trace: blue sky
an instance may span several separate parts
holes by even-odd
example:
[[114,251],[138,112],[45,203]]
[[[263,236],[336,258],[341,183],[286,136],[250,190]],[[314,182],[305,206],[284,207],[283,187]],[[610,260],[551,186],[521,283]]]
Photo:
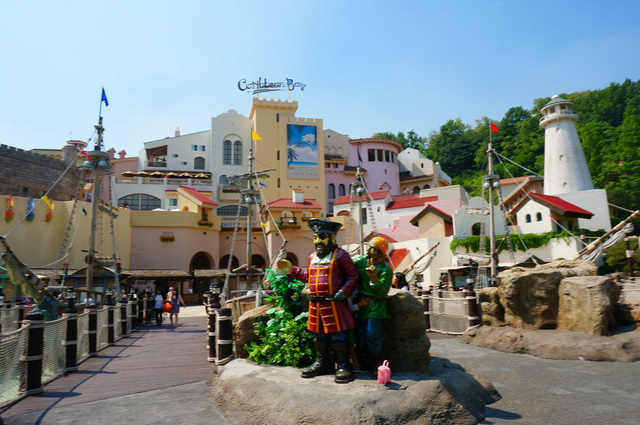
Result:
[[[290,93],[299,103],[297,116],[324,119],[324,126],[354,138],[370,137],[375,132],[415,131],[423,137],[456,117],[471,125],[484,116],[498,120],[514,105],[531,109],[534,99],[559,93],[603,89],[613,82],[640,79],[640,1],[633,0],[605,1],[492,1],[488,0],[410,1],[307,0],[289,1],[140,1],[136,0],[95,2],[69,0],[60,2],[36,1],[6,3],[0,9],[0,36],[4,44],[0,56],[0,143],[21,148],[61,148],[69,138],[88,141],[99,116],[101,87],[106,89],[110,107],[103,108],[105,149],[127,150],[128,156],[136,156],[145,142],[171,136],[178,126],[183,134],[208,130],[211,118],[232,109],[247,116],[252,96],[237,89],[239,79],[281,81],[288,77],[306,84],[305,90]],[[267,95],[287,98],[286,92]]]

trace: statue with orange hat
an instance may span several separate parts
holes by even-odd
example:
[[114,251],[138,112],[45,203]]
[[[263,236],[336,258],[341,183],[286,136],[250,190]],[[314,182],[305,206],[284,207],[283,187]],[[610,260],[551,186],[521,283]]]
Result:
[[356,257],[354,261],[360,276],[358,287],[356,319],[357,324],[356,333],[356,349],[360,365],[375,374],[383,361],[382,326],[384,319],[389,319],[390,315],[387,307],[386,298],[390,288],[393,276],[393,271],[386,261],[388,247],[388,243],[383,237],[374,237],[368,244],[366,255]]
[[[335,383],[347,383],[353,381],[353,376],[350,357],[349,331],[355,328],[355,322],[349,306],[349,298],[357,287],[358,272],[348,252],[336,245],[336,234],[342,225],[336,222],[313,218],[308,221],[308,225],[313,231],[313,242],[316,249],[309,257],[307,270],[294,266],[286,259],[277,260],[276,267],[280,272],[291,273],[291,277],[308,284],[309,296],[308,330],[315,334],[317,356],[317,360],[300,374],[304,378],[311,378],[316,376],[335,373]],[[337,368],[331,355],[334,351]]]

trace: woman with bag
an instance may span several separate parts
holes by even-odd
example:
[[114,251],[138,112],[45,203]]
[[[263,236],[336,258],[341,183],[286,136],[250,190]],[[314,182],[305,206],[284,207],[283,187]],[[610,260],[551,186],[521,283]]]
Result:
[[[172,288],[170,292],[172,295],[170,300],[172,307],[170,313],[170,318],[171,326],[178,326],[178,316],[180,305],[181,303],[185,308],[186,306],[180,294],[179,295],[176,288]],[[175,316],[175,322],[173,321]]]

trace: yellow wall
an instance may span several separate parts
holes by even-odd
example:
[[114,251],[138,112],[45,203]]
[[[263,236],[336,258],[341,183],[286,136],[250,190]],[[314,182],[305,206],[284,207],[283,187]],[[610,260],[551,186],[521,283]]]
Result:
[[[296,118],[295,114],[298,105],[297,101],[262,99],[254,98],[251,107],[250,118],[254,120],[254,129],[264,142],[255,142],[256,169],[259,171],[264,169],[275,168],[275,171],[270,172],[270,178],[263,181],[268,187],[262,189],[267,202],[282,198],[292,198],[292,188],[298,188],[303,190],[305,199],[316,199],[322,207],[321,217],[326,216],[325,186],[323,121],[319,119]],[[318,152],[318,179],[290,179],[288,175],[287,152],[287,124],[316,126],[316,133]],[[278,179],[280,179],[280,187],[277,186]]]
[[420,238],[426,238],[445,237],[446,230],[445,227],[445,223],[443,219],[437,215],[432,213],[429,213],[420,219],[419,224],[419,232]]

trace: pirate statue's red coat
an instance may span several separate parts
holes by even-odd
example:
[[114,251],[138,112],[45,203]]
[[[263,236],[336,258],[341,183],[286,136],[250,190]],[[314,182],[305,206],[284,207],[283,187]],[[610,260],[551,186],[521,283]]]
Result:
[[[298,267],[292,267],[292,278],[308,283],[310,299],[309,307],[308,330],[314,333],[334,333],[355,328],[355,323],[347,300],[356,288],[359,277],[358,271],[348,253],[340,248],[335,248],[331,253],[323,258],[319,258],[315,252],[310,255],[307,271]],[[339,290],[346,297],[341,301],[334,300],[330,301],[324,300],[334,296]]]

